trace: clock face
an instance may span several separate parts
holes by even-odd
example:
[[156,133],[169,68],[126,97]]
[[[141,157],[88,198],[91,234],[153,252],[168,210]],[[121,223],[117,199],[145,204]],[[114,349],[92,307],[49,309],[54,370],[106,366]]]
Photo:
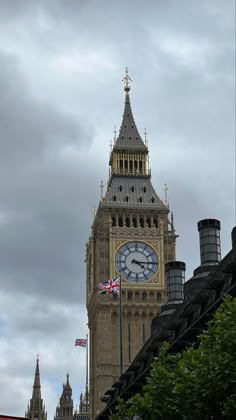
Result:
[[125,244],[117,251],[116,258],[116,269],[119,274],[125,279],[132,283],[142,283],[147,281],[151,279],[158,270],[158,258],[156,252],[148,245],[144,243],[139,241],[140,242],[130,242]]

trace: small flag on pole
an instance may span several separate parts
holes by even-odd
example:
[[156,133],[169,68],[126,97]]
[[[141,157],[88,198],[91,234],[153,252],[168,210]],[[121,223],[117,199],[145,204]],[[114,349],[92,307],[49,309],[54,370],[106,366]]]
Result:
[[116,278],[108,280],[109,281],[102,282],[98,284],[98,290],[99,294],[112,294],[119,295],[120,289],[120,277],[116,277]]
[[84,347],[86,348],[87,344],[87,339],[76,339],[75,342],[75,346],[79,346]]

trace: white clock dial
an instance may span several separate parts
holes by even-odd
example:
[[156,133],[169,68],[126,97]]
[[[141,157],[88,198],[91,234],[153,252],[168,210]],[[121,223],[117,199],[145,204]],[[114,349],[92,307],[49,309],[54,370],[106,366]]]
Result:
[[136,242],[129,242],[125,244],[117,251],[116,256],[116,269],[119,274],[125,279],[132,283],[141,283],[145,282],[149,280],[154,276],[158,269],[158,258],[156,252],[148,245],[143,242],[140,241]]

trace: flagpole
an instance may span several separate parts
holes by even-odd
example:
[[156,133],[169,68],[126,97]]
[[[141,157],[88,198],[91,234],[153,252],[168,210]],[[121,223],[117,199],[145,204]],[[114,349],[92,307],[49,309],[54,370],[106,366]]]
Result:
[[120,376],[122,375],[123,371],[123,342],[122,325],[122,279],[120,275]]
[[88,409],[88,333],[86,336],[86,398],[85,396],[86,402],[86,412]]

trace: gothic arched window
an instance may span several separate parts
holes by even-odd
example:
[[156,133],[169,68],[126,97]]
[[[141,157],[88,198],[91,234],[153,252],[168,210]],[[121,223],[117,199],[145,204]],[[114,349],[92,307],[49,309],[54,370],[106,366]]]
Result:
[[128,217],[126,217],[125,222],[126,227],[130,227],[130,218]]
[[135,187],[133,185],[131,188],[132,193],[133,192],[135,191]]
[[139,202],[142,203],[143,202],[143,198],[141,197],[139,197]]
[[127,202],[129,201],[129,197],[127,195],[125,198],[126,203]]
[[119,187],[119,191],[122,191],[123,188],[121,184]]
[[146,223],[148,228],[151,228],[151,222],[150,218],[147,218]]
[[156,296],[157,303],[158,302],[162,301],[161,300],[161,294],[159,291]]
[[147,190],[146,186],[144,186],[143,191],[145,194]]
[[129,291],[127,296],[128,300],[132,300],[132,292]]
[[144,219],[142,218],[140,218],[139,223],[141,228],[144,228]]
[[119,227],[123,227],[123,218],[121,217],[118,218],[118,223]]
[[132,220],[133,227],[135,227],[136,229],[137,225],[137,219],[134,217]]
[[115,227],[116,225],[116,221],[115,217],[112,217],[112,227]]
[[152,204],[153,203],[155,202],[155,198],[153,196],[151,199]]
[[158,222],[156,218],[153,220],[153,224],[155,228],[158,228]]
[[152,292],[151,291],[149,297],[151,301],[154,301],[154,293]]
[[145,301],[147,300],[147,294],[148,293],[144,292],[142,294],[142,300]]
[[139,161],[139,170],[141,173],[142,169],[142,161]]
[[116,195],[113,196],[113,201],[116,201],[117,199]]

